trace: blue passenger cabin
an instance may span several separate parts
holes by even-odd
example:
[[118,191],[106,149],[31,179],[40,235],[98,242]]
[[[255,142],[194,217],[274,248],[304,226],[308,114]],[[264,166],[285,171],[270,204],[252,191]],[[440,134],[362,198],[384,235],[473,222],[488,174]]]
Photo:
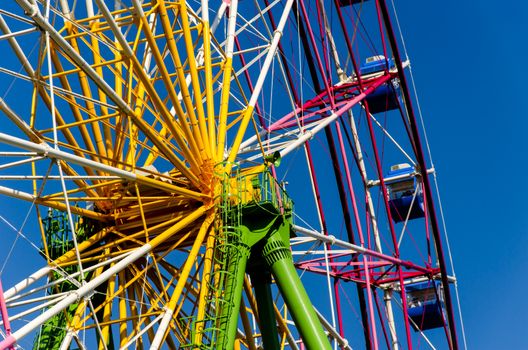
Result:
[[445,322],[444,307],[443,293],[440,281],[426,281],[409,284],[405,286],[407,302],[408,314],[414,323],[413,328],[417,331],[421,331],[436,328],[443,327]]
[[[387,178],[386,183],[389,194],[389,205],[392,218],[395,223],[405,221],[408,215],[409,220],[423,217],[425,216],[423,194],[422,189],[417,180],[414,174],[414,169],[408,164],[404,163],[392,166],[386,177]],[[396,177],[396,179],[390,179]]]
[[373,73],[385,71],[387,68],[387,61],[388,63],[389,69],[395,68],[394,59],[387,60],[384,55],[376,55],[367,58],[364,64],[360,67],[360,71],[361,75],[371,74]]
[[[370,113],[374,114],[384,112],[391,110],[397,109],[400,103],[399,99],[400,91],[399,83],[397,79],[394,79],[380,86],[365,98],[368,104]],[[394,68],[394,60],[392,59],[387,60],[383,55],[378,55],[367,58],[365,64],[360,67],[360,74],[363,76],[369,74],[386,71],[388,62],[389,69]]]
[[340,7],[349,6],[349,5],[361,3],[363,1],[365,2],[369,0],[339,0],[339,5]]

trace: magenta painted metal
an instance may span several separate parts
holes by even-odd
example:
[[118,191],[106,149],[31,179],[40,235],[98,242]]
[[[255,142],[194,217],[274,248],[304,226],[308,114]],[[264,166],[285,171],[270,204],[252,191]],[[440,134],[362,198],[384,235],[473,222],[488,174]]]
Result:
[[[361,92],[355,88],[354,91],[359,92],[357,96],[339,102],[335,104],[337,110],[334,114],[340,116],[361,101],[363,101],[366,96],[371,93],[382,84],[395,77],[395,75],[391,73],[369,80],[367,85],[365,82],[365,90]],[[326,91],[317,97],[308,101],[301,107],[296,108],[294,111],[287,114],[269,126],[269,131],[275,131],[296,125],[296,121],[290,121],[299,113],[307,109],[316,108],[320,106],[324,106],[324,101],[321,100],[322,96],[326,96]],[[311,114],[306,115],[311,116],[325,114],[333,108],[327,106],[322,108],[319,108]],[[315,103],[316,99],[320,102]],[[306,120],[305,116],[304,120]]]
[[[278,121],[269,126],[268,132],[295,127],[299,121],[305,125],[322,120],[332,109],[339,116],[356,104],[382,84],[381,81],[385,82],[394,77],[394,74],[389,77],[385,76],[375,80],[362,81],[361,76],[357,74],[357,80],[347,86],[331,86],[329,75],[329,63],[326,59],[327,53],[323,44],[323,52],[324,64],[318,51],[315,37],[309,21],[304,2],[300,0],[299,4],[308,28],[307,32],[315,52],[315,57],[319,71],[325,85],[324,89],[315,97],[301,105],[295,97],[299,107],[294,111],[284,116]],[[428,261],[425,268],[399,258],[399,251],[396,241],[395,231],[388,213],[393,243],[395,252],[394,256],[387,255],[368,250],[364,253],[362,263],[344,262],[331,262],[332,275],[338,278],[352,277],[354,274],[361,273],[363,283],[375,285],[397,280],[402,286],[405,279],[420,276],[428,276],[438,273],[438,269],[431,268],[430,257],[430,248],[428,252]],[[351,172],[346,155],[345,145],[339,123],[336,123],[340,150],[350,197],[354,211],[354,216],[362,246],[366,245],[362,231],[356,196],[353,189]],[[369,130],[373,144],[374,153],[377,157],[376,166],[381,183],[381,187],[385,203],[387,191],[381,170],[381,163],[370,120]],[[369,267],[388,266],[392,264],[397,267],[397,273],[385,274],[371,282],[370,277],[378,274],[370,272]],[[351,45],[341,11],[338,7],[338,12],[355,72],[359,73],[352,50]],[[314,260],[298,265],[315,272],[326,273],[325,269],[320,269],[324,264]],[[412,349],[407,315],[405,291],[402,291],[403,312],[406,326],[407,342]],[[382,20],[382,6],[377,5],[384,52],[388,58],[384,34],[381,26]],[[377,299],[370,294],[368,298],[370,316],[374,315],[373,304],[374,300],[378,309],[377,313],[381,316]],[[327,231],[320,196],[316,194],[318,205],[322,218],[325,234]],[[340,333],[342,333],[342,310],[338,306],[337,310],[340,326]],[[322,30],[323,23],[319,14],[318,18],[321,38],[325,36]],[[336,302],[339,298],[338,287],[338,279],[334,283]],[[360,267],[364,269],[343,270],[343,268],[356,266]],[[289,85],[296,97],[297,93],[291,80]],[[350,93],[360,93],[354,98],[348,97]],[[331,259],[337,258],[342,255],[330,254]],[[319,191],[316,178],[314,179],[317,194]],[[415,271],[402,272],[402,267]],[[426,238],[429,242],[429,230],[427,226]],[[367,257],[373,258],[381,261],[369,261]],[[375,322],[371,317],[370,323],[375,326]],[[387,342],[387,335],[384,327],[384,335]],[[302,117],[295,119],[301,112]],[[285,66],[289,75],[289,67]],[[375,333],[372,338],[376,341]],[[314,162],[310,155],[310,162]]]
[[[338,123],[336,123],[337,134],[342,156],[342,160],[345,165],[345,169],[346,179],[352,203],[353,210],[361,246],[364,247],[365,242],[361,223],[359,219],[359,215],[357,207],[355,192],[353,189],[351,176],[346,155],[346,151],[344,147],[344,144],[340,128]],[[379,348],[378,347],[377,340],[376,327],[376,323],[374,320],[374,312],[372,304],[372,292],[370,280],[370,276],[368,268],[368,261],[366,255],[363,255],[363,262],[365,266],[366,285],[367,291],[370,314],[372,324],[371,327],[373,344],[375,349]]]
[[347,28],[346,23],[343,17],[342,9],[339,4],[339,0],[334,0],[335,5],[342,31],[344,35],[345,41],[348,51],[353,67],[354,72],[358,80],[358,84],[362,89],[362,80],[352,47],[352,44],[348,32]]
[[345,338],[343,319],[343,317],[342,308],[340,307],[341,303],[340,297],[339,288],[340,279],[336,278],[335,277],[333,286],[334,288],[334,294],[336,297],[336,306],[337,304],[336,310],[338,322],[339,333],[342,338]]
[[383,333],[385,341],[385,344],[387,349],[391,349],[391,347],[385,324],[383,317],[384,315],[382,311],[381,310],[379,301],[377,296],[376,294],[375,303],[376,303],[376,307],[382,328]]
[[321,9],[321,3],[316,0],[317,16],[319,27],[319,32],[323,54],[322,56],[323,58],[326,70],[325,70],[327,78],[327,85],[333,86],[331,79],[332,77],[330,70],[329,54],[327,49],[327,45],[323,44],[328,40],[326,30],[324,29],[325,27],[324,19],[322,18]]
[[[325,267],[330,266],[334,271],[329,273],[333,276],[340,278],[340,279],[354,281],[365,285],[364,276],[364,264],[361,262],[331,262],[327,264],[323,261],[312,261],[308,262],[297,263],[296,265],[299,269],[327,275]],[[386,272],[370,271],[371,276],[375,279],[370,283],[377,286],[395,282],[399,282],[399,273],[384,271]],[[401,273],[405,280],[418,277],[428,278],[441,272],[439,268],[431,268],[429,269],[421,267],[419,268],[425,271],[405,271]],[[398,266],[397,264],[392,264],[387,262],[371,260],[369,264],[371,268],[376,268],[386,267],[390,268]],[[339,256],[330,255],[330,259],[335,259]],[[359,273],[360,277],[356,277]]]
[[[368,110],[366,118],[374,155],[376,168],[382,192],[383,201],[385,205],[393,246],[395,257],[399,258],[400,254],[398,244],[398,240],[395,232],[394,223],[391,216],[390,207],[388,200],[388,191],[385,183],[384,176],[375,135],[371,119]],[[397,267],[399,274],[399,282],[401,287],[402,305],[407,342],[409,350],[412,350],[412,343],[410,326],[408,321],[408,313],[406,295],[404,285],[404,279],[402,273],[401,266]]]
[[324,83],[326,92],[328,93],[328,97],[330,97],[330,104],[333,110],[335,107],[335,103],[332,97],[331,93],[331,89],[328,77],[326,76],[324,68],[321,59],[318,48],[310,22],[310,20],[305,7],[304,0],[298,1],[298,5],[299,4],[304,18],[304,22],[307,27],[308,32],[310,40],[311,41],[318,67]]
[[[436,215],[430,182],[428,177],[425,173],[423,177],[424,186],[424,190],[429,207],[429,213],[439,264],[441,271],[441,276],[450,331],[450,348],[458,350],[458,342],[452,301],[443,249],[438,221]],[[415,150],[418,163],[422,171],[426,171],[427,168],[416,120],[405,74],[404,74],[402,62],[388,10],[385,0],[378,0],[390,43],[392,49],[400,80],[402,94],[403,94],[409,116],[410,125],[413,138],[415,145]]]
[[[0,349],[3,349],[14,350],[14,342],[15,341],[11,342],[7,340],[13,338],[11,335],[11,328],[9,319],[5,300],[1,280],[0,283],[0,313],[2,318],[3,324],[5,330],[6,338],[4,341],[0,342]],[[5,346],[3,343],[6,342]]]
[[13,350],[14,348],[14,344],[16,343],[16,339],[12,336],[14,335],[8,335],[4,340],[0,342],[0,350]]

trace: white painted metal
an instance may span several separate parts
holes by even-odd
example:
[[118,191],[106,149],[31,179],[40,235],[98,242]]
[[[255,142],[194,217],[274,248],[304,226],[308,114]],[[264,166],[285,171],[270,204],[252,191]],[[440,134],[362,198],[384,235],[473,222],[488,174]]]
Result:
[[[63,300],[67,297],[66,295],[62,295],[62,296],[52,300],[43,303],[39,303],[39,304],[31,308],[25,310],[17,314],[11,315],[9,317],[10,322],[20,319],[28,315],[30,315],[38,311],[39,311],[43,310],[49,306],[55,305],[62,300]],[[0,342],[0,346],[1,348],[1,344]]]
[[41,156],[36,156],[38,157],[33,157],[24,159],[17,161],[4,164],[0,165],[0,170],[2,170],[18,166],[29,163],[31,163],[35,162],[39,160],[45,159],[45,157]]
[[[124,258],[108,268],[99,275],[65,297],[59,302],[32,320],[15,332],[9,337],[0,343],[0,348],[10,346],[23,337],[29,334],[35,329],[73,303],[80,299],[90,295],[94,289],[126,268],[132,263],[150,252],[155,247],[163,242],[164,238],[162,233],[151,241],[141,246],[127,254]],[[205,213],[205,209],[198,209],[187,217],[170,228],[165,231],[165,233],[176,231],[196,220]]]
[[374,122],[382,131],[387,137],[405,157],[414,167],[416,163],[403,148],[395,139],[386,129],[374,116],[373,114],[369,113],[370,118],[374,121]]
[[324,317],[316,308],[315,311],[320,321],[323,326],[328,332],[331,337],[335,339],[338,344],[341,348],[342,349],[352,350],[347,339],[343,338],[339,333]]
[[0,133],[0,142],[24,149],[36,152],[44,155],[49,158],[58,159],[73,163],[79,165],[92,168],[104,172],[116,175],[126,180],[136,181],[138,177],[135,173],[127,171],[107,165],[74,155],[68,153],[60,150],[54,149],[48,145],[42,144],[37,144],[33,142],[21,139],[4,133]]
[[73,339],[73,331],[69,330],[68,330],[62,342],[59,350],[68,350]]
[[[48,289],[60,284],[64,282],[64,281],[68,281],[80,287],[80,285],[75,278],[77,278],[80,272],[76,272],[68,275],[65,275],[57,266],[56,268],[46,267],[53,270],[60,275],[65,277],[63,277],[55,280],[35,288],[23,293],[17,293],[11,296],[6,297],[6,302],[9,304],[15,300],[18,300],[25,297],[40,291]],[[123,255],[111,258],[99,263],[89,267],[84,270],[86,272],[90,272],[95,270],[99,268],[110,264],[123,258],[125,255],[124,253]]]
[[157,330],[154,338],[151,344],[150,349],[153,350],[159,350],[162,345],[163,339],[164,341],[166,331],[168,328],[172,319],[173,314],[173,310],[169,308],[165,308],[160,324]]
[[273,59],[277,51],[278,45],[282,35],[283,30],[291,10],[293,4],[293,0],[288,0],[284,5],[284,9],[280,19],[278,23],[267,55],[265,60],[262,66],[261,72],[254,86],[254,90],[248,104],[249,106],[254,107],[260,94],[269,69],[271,65]]
[[34,283],[47,275],[52,269],[51,267],[45,266],[21,281],[11,288],[4,292],[4,296],[6,300],[7,300],[33,284]]
[[[159,315],[154,319],[146,326],[141,329],[141,331],[137,332],[137,334],[129,340],[126,344],[121,347],[120,346],[120,350],[124,350],[127,349],[132,345],[146,332],[150,329],[156,324],[157,324],[164,315],[166,313],[163,313]],[[151,346],[150,349],[156,349]]]
[[17,302],[6,302],[6,307],[10,308],[13,307],[21,306],[31,304],[38,302],[50,300],[54,300],[55,302],[59,299],[60,299],[68,293],[66,292],[62,292],[60,293],[56,293],[42,296],[29,299],[27,299]]
[[[413,173],[407,174],[398,175],[396,176],[384,177],[384,181],[387,182],[397,181],[400,180],[415,177],[413,176],[420,175],[416,172],[411,172]],[[366,183],[368,187],[378,186],[380,184],[380,180],[370,180]],[[432,174],[436,173],[434,168],[431,168],[427,170],[427,174]]]
[[129,254],[123,259],[105,271],[100,275],[91,280],[75,291],[73,291],[59,302],[29,322],[18,330],[12,333],[12,336],[0,343],[0,347],[7,345],[12,345],[20,339],[27,335],[46,321],[60,312],[71,304],[88,295],[98,286],[120,271],[126,268],[130,264],[150,251],[152,248],[152,244],[145,244],[145,245],[137,249]]
[[[36,152],[50,158],[63,160],[68,162],[97,170],[118,176],[125,180],[136,181],[140,183],[144,182],[141,178],[145,178],[135,173],[107,165],[74,155],[68,153],[51,147],[47,145],[39,144],[18,138],[4,133],[0,133],[0,143],[4,143],[27,150]],[[173,190],[177,193],[202,196],[200,194],[184,189],[172,185],[161,181],[148,181],[148,185],[167,190]],[[28,194],[18,198],[23,199],[28,199],[28,195],[32,197],[34,196]],[[0,192],[2,191],[2,187],[0,185]]]
[[[356,151],[360,173],[363,180],[364,184],[368,184],[368,177],[367,173],[361,145],[354,118],[352,111],[348,111],[353,138],[354,146]],[[367,209],[372,227],[376,250],[381,253],[383,252],[378,227],[377,217],[375,213],[374,204],[368,185],[365,190],[367,203]],[[392,293],[389,288],[384,291],[384,298],[387,314],[388,324],[393,326],[395,325],[394,318],[392,311],[391,299]],[[395,327],[389,327],[389,331],[391,338],[392,350],[399,350],[399,343]]]

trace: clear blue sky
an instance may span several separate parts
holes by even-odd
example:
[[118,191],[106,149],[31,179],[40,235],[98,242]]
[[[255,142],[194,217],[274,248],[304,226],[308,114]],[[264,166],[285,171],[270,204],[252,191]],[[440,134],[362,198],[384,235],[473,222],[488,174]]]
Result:
[[528,157],[524,154],[528,148],[528,104],[526,106],[527,74],[522,65],[528,57],[528,30],[525,17],[528,12],[528,2],[512,0],[505,5],[496,1],[441,1],[395,0],[411,61],[439,180],[458,280],[469,349],[528,349],[528,340],[525,333],[528,322],[528,283],[522,273],[528,269],[528,222],[526,213],[528,190],[524,182],[528,172]]
[[528,322],[528,299],[525,292],[528,286],[524,273],[528,268],[528,235],[527,206],[528,190],[524,183],[528,169],[527,154],[528,108],[526,101],[527,74],[523,64],[528,56],[526,17],[528,10],[528,3],[516,0],[500,4],[495,1],[444,1],[440,2],[403,0],[396,2],[413,68],[441,188],[460,290],[469,349],[528,349],[526,326]]

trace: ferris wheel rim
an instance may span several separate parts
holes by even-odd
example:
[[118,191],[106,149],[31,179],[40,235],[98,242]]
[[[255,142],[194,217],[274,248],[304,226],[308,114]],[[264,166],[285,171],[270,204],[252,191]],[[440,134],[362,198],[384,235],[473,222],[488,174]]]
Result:
[[[226,129],[219,132],[219,134],[214,134],[214,114],[211,116],[211,106],[202,106],[198,98],[182,98],[193,113],[196,107],[196,125],[202,125],[195,130],[195,124],[180,125],[181,117],[177,117],[173,125],[167,118],[178,114],[174,110],[168,111],[168,109],[160,114],[165,114],[165,121],[161,116],[149,121],[143,121],[141,117],[134,117],[138,113],[125,100],[116,94],[112,99],[113,104],[105,103],[103,100],[97,108],[117,109],[120,108],[132,120],[131,125],[134,123],[139,126],[140,131],[147,135],[141,140],[133,133],[138,131],[127,131],[123,139],[131,140],[141,149],[143,162],[147,158],[143,166],[135,166],[136,159],[131,163],[127,158],[115,161],[109,155],[97,153],[96,147],[103,147],[94,141],[93,150],[76,146],[67,147],[67,142],[58,142],[55,137],[54,148],[45,143],[52,144],[53,138],[35,133],[35,127],[28,127],[20,123],[19,128],[25,131],[25,136],[31,139],[28,141],[8,134],[0,133],[0,142],[11,145],[32,153],[36,158],[29,160],[29,163],[38,164],[51,160],[59,169],[61,165],[73,164],[66,168],[66,174],[50,175],[50,177],[40,177],[35,174],[24,178],[35,182],[41,179],[75,181],[79,183],[93,183],[108,181],[108,185],[115,181],[110,193],[117,193],[124,190],[127,193],[122,197],[124,201],[142,197],[154,206],[153,197],[143,196],[140,192],[158,189],[158,193],[168,198],[169,194],[193,203],[185,209],[185,215],[175,219],[172,223],[183,223],[184,217],[186,215],[192,218],[193,223],[187,223],[192,226],[193,237],[197,237],[202,228],[211,224],[205,224],[212,217],[210,213],[214,210],[214,202],[218,197],[214,183],[219,180],[213,180],[218,173],[214,173],[217,166],[223,166],[223,172],[243,171],[244,167],[265,163],[274,174],[275,169],[270,161],[272,154],[276,160],[279,158],[295,158],[293,155],[306,146],[309,141],[324,134],[320,132],[336,125],[342,146],[345,142],[344,135],[341,135],[340,127],[345,131],[346,125],[343,116],[347,115],[353,106],[360,105],[366,108],[367,123],[375,122],[379,129],[386,132],[387,137],[391,139],[412,164],[413,163],[412,155],[405,152],[405,145],[399,147],[397,140],[392,137],[382,124],[373,115],[368,113],[368,104],[365,103],[368,97],[381,86],[394,80],[397,76],[404,92],[404,104],[407,104],[406,112],[411,114],[413,120],[412,105],[405,77],[404,67],[399,57],[397,43],[392,42],[394,35],[389,33],[388,38],[395,56],[396,67],[374,77],[362,76],[357,65],[354,61],[355,79],[348,78],[346,83],[350,85],[344,87],[327,85],[319,97],[322,105],[331,106],[324,110],[311,100],[313,109],[321,108],[319,116],[317,111],[312,116],[297,118],[297,114],[309,109],[308,105],[302,105],[290,113],[277,118],[274,124],[272,123],[269,128],[264,125],[259,129],[255,122],[255,136],[245,137],[245,130],[251,127],[251,123],[256,109],[258,109],[260,93],[273,62],[280,60],[280,55],[275,54],[280,51],[282,55],[282,48],[279,47],[293,0],[288,1],[282,13],[277,29],[270,35],[267,49],[265,44],[254,48],[256,53],[261,49],[265,52],[255,58],[253,62],[248,63],[248,67],[263,57],[265,57],[262,72],[257,76],[256,83],[252,88],[249,97],[240,95],[237,100],[244,107],[235,113],[239,118],[230,124],[227,121],[228,115],[226,100],[238,98],[229,92],[229,86],[239,84],[239,76],[254,68],[248,68],[237,71],[233,68],[232,63],[227,63],[228,68],[223,71],[223,75],[220,73],[215,77],[211,73],[217,63],[211,57],[211,49],[209,41],[205,40],[206,35],[197,36],[209,44],[204,46],[210,49],[203,48],[202,52],[209,50],[210,55],[204,55],[208,57],[202,65],[208,75],[206,81],[214,81],[220,85],[217,89],[213,89],[213,83],[207,83],[200,92],[201,85],[191,84],[193,88],[199,89],[194,91],[195,96],[203,94],[203,101],[212,101],[213,94],[220,94],[220,99],[223,103],[224,112],[220,123]],[[364,243],[347,245],[344,240],[335,239],[331,232],[324,228],[314,230],[313,227],[307,229],[300,226],[294,226],[298,231],[320,242],[324,242],[333,245],[347,247],[346,254],[352,254],[352,256],[362,256],[365,275],[358,272],[358,279],[354,281],[367,284],[367,293],[371,293],[371,287],[383,289],[386,286],[375,281],[375,277],[371,283],[367,257],[379,258],[394,265],[401,270],[402,267],[409,267],[425,275],[435,275],[432,278],[442,278],[448,305],[451,305],[449,288],[449,276],[444,262],[441,262],[439,274],[430,266],[423,267],[410,261],[401,259],[397,251],[406,231],[406,226],[403,226],[396,251],[396,257],[392,257],[389,253],[381,253],[381,243],[376,242],[379,250],[364,248]],[[236,7],[238,2],[233,0],[231,6],[223,1],[217,13],[222,15],[217,15],[212,25],[209,24],[209,2],[203,0],[200,5],[207,10],[198,15],[199,11],[193,12],[190,6],[189,18],[193,18],[196,23],[203,23],[205,29],[218,25],[224,11],[227,11],[227,39],[223,42],[215,43],[215,39],[211,37],[211,45],[216,51],[223,46],[226,47],[225,52],[218,55],[227,62],[232,61],[234,57],[250,54],[251,50],[237,49],[235,52],[235,33],[239,35],[244,27],[250,28],[254,19],[249,20],[243,19],[244,24],[238,30],[235,27],[238,15]],[[53,28],[34,6],[22,0],[18,1],[25,6],[27,14],[34,19],[41,28],[44,28],[56,44],[57,42],[63,52],[56,51],[61,54],[64,54],[80,66],[84,67],[78,71],[83,74],[88,73],[88,77],[95,81],[95,87],[108,96],[112,97],[113,88],[103,79],[96,63],[93,68],[86,62],[79,52],[68,52],[70,45],[67,40],[77,40],[71,38],[76,36],[67,36],[65,32],[60,32]],[[55,209],[66,210],[69,214],[70,222],[73,214],[91,218],[112,221],[114,216],[90,213],[89,210],[78,207],[69,208],[69,204],[65,206],[57,204],[65,198],[68,200],[67,191],[60,197],[56,192],[43,200],[28,192],[18,191],[15,187],[0,186],[0,193],[7,194],[28,201],[33,204],[55,207]],[[125,19],[113,21],[114,14],[110,11],[103,1],[95,0],[103,14],[96,20],[102,23],[105,19],[118,39],[115,41],[120,44],[126,56],[135,56],[139,53],[131,51],[131,46],[124,36],[117,35],[117,32],[122,35],[120,26],[124,28]],[[441,243],[441,237],[438,234],[438,224],[436,223],[434,200],[430,195],[431,191],[427,174],[431,169],[427,169],[423,156],[419,150],[416,163],[425,173],[422,177],[419,170],[416,173],[423,180],[427,197],[425,209],[428,211],[427,217],[432,219],[432,230],[435,236],[435,243]],[[154,79],[151,87],[149,88],[148,73],[136,73],[144,78],[136,78],[135,73],[129,74],[129,82],[142,81],[145,84],[147,92],[143,94],[147,96],[141,103],[144,105],[142,113],[148,114],[165,102],[158,96],[158,102],[148,101],[149,94],[155,94]],[[95,200],[97,206],[112,197],[100,194],[104,187],[98,185],[87,186],[77,192],[86,192],[86,196],[78,196],[73,199],[80,203],[82,199],[88,198],[96,193],[100,198]],[[366,176],[363,179],[365,188],[379,186],[384,192],[383,199],[388,196],[387,185],[384,183],[385,179],[378,162],[378,180],[369,180]],[[157,15],[157,10],[153,10],[146,5],[141,5],[138,1],[131,2],[143,24],[146,32],[152,29],[145,29],[148,27],[147,15],[143,12],[143,7],[149,15]],[[342,346],[349,346],[345,337],[337,331],[336,316],[332,313],[332,324],[327,322],[325,327],[332,334],[333,339]],[[456,330],[454,324],[456,324],[452,310],[447,310],[449,321],[444,321],[444,328],[447,324],[452,334],[447,337],[455,343],[448,346],[459,348],[456,342]],[[95,123],[100,123],[102,133],[108,126],[114,127],[110,118],[118,120],[119,116],[101,116],[96,122],[87,122],[86,127],[93,127]],[[149,324],[150,327],[160,323],[169,327],[168,320],[172,315],[170,312],[162,312],[154,316],[154,321]],[[377,321],[373,301],[376,298],[369,294],[368,298],[370,310],[370,323],[375,328],[369,331],[376,335],[375,329]],[[331,276],[335,278],[338,274],[332,275],[329,261],[339,256],[339,253],[326,253],[326,243],[324,255],[326,260],[326,276],[329,282]],[[178,170],[163,173],[153,165],[166,161],[174,166]],[[411,130],[413,135],[413,143],[418,142],[414,150],[421,149],[419,132],[411,121]],[[72,90],[71,99],[60,95],[62,93],[59,88],[55,94],[71,104],[75,96]],[[155,346],[163,341],[165,330],[157,333],[155,338]],[[156,83],[161,81],[167,84],[169,80],[169,73],[155,73],[162,77]],[[405,296],[405,289],[401,271],[399,272],[400,293]],[[265,11],[271,16],[271,8],[279,2],[270,3],[266,1]],[[384,11],[388,11],[382,7],[387,6],[383,3],[380,10],[383,16],[386,16],[385,23],[390,23],[390,18]],[[0,109],[9,116],[9,106],[2,101]],[[235,136],[231,147],[223,147],[224,143],[229,137]],[[144,216],[142,203],[136,209],[136,215]],[[87,104],[97,101],[96,97],[84,96]],[[126,18],[126,10],[121,9],[117,11],[119,18]],[[166,97],[165,101],[176,102],[181,96]],[[151,41],[157,36],[153,32],[142,39],[144,43],[152,36]],[[407,314],[406,300],[404,296],[402,305],[403,315]],[[393,225],[390,216],[389,203],[386,201],[389,224]],[[407,340],[411,340],[408,321],[404,321],[407,328]],[[301,10],[306,18],[309,16],[304,7],[304,2],[301,2]],[[410,212],[403,214],[405,224],[410,220]],[[17,117],[16,114],[11,114],[11,121],[19,121],[23,119]],[[77,166],[84,168],[86,175],[77,173]],[[318,62],[321,74],[324,74],[323,61]],[[120,179],[135,185],[118,185]],[[53,83],[44,88],[50,91],[53,97]],[[442,246],[436,248],[439,251],[440,259],[443,259]],[[77,299],[72,296],[64,305],[70,304]],[[410,207],[412,208],[418,192],[415,191]],[[341,92],[344,101],[339,101],[336,98]],[[76,125],[79,131],[84,127],[82,122]],[[296,267],[306,269],[306,266],[299,262]],[[88,113],[89,108],[79,109],[79,112]],[[111,259],[120,260],[120,255],[113,255]],[[299,240],[299,244],[309,243],[309,240]],[[71,74],[63,70],[55,79],[59,79],[60,74]],[[132,254],[126,250],[123,259]],[[317,47],[312,33],[312,46]],[[346,94],[355,94],[353,98],[345,97]],[[101,328],[97,324],[95,327],[102,335]],[[351,124],[355,124],[353,116],[350,114]],[[92,38],[100,32],[89,33]],[[275,131],[276,138],[268,137]],[[267,139],[265,148],[261,139]],[[52,115],[56,109],[52,102]],[[203,156],[212,157],[205,162]],[[376,336],[372,340],[377,348]],[[348,175],[347,181],[351,182],[352,176]],[[317,53],[317,60],[324,55]],[[193,68],[189,68],[189,75],[192,75]],[[211,146],[218,141],[219,147]],[[381,311],[378,316],[383,323]],[[197,83],[197,78],[188,78]],[[345,156],[350,151],[341,151]],[[309,119],[318,115],[319,119]],[[178,137],[168,137],[169,133]],[[10,166],[18,166],[14,161]],[[313,191],[316,198],[318,194],[316,190]],[[310,156],[307,157],[307,162],[311,162]],[[334,307],[333,301],[330,302],[330,307]],[[26,32],[16,33],[23,36]],[[266,168],[261,164],[258,169]],[[325,324],[324,316],[320,321]],[[165,55],[171,50],[165,49]],[[210,29],[203,32],[210,34]],[[196,45],[189,52],[194,52]],[[205,108],[199,113],[198,108]],[[204,175],[201,171],[204,170],[208,175]],[[373,215],[373,208],[368,215]],[[329,293],[329,297],[331,300],[334,297]],[[51,73],[48,78],[53,81]],[[337,7],[340,0],[335,1]],[[323,79],[326,83],[331,79]],[[184,8],[188,5],[178,5]],[[194,62],[194,57],[188,60]],[[190,239],[185,244],[190,245]],[[110,272],[108,276],[116,275]],[[422,336],[428,341],[422,331]],[[291,338],[290,345],[294,347]],[[380,153],[375,149],[374,154]],[[156,131],[163,135],[156,135]],[[166,310],[173,310],[173,306]],[[0,347],[8,343],[1,343]],[[330,292],[330,283],[327,285]],[[111,150],[113,154],[117,149]],[[127,217],[125,213],[121,218]],[[147,226],[145,218],[142,219]],[[131,237],[136,240],[138,236]],[[158,125],[163,125],[160,130]],[[153,239],[158,239],[154,234]],[[139,96],[135,96],[140,102]],[[154,103],[154,106],[146,106]],[[374,139],[374,131],[371,136]],[[354,143],[349,140],[351,146]],[[152,145],[146,145],[151,141]],[[357,163],[357,155],[354,154]],[[312,250],[304,250],[305,253]],[[132,343],[133,339],[127,339]],[[348,192],[352,187],[349,185]],[[182,88],[182,95],[185,95]],[[354,203],[353,208],[358,204]],[[95,316],[95,309],[92,313]],[[68,337],[75,337],[69,334]],[[102,43],[103,39],[98,39]],[[348,45],[349,40],[345,40]],[[224,79],[222,83],[220,77]],[[8,295],[12,293],[10,289]],[[95,322],[98,323],[97,316]],[[392,337],[392,327],[390,331]],[[8,176],[2,179],[8,179]]]

